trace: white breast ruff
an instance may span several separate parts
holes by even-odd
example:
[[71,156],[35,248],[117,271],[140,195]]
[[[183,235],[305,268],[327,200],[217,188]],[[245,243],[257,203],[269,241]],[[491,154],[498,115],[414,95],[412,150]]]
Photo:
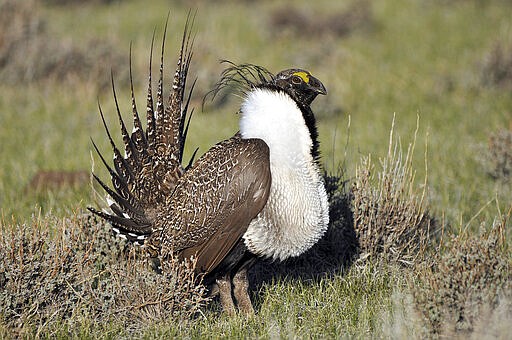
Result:
[[261,256],[283,260],[289,257],[300,255],[316,243],[326,230],[329,220],[327,195],[320,172],[310,153],[312,141],[301,111],[288,95],[265,89],[257,89],[249,93],[242,106],[240,124],[240,131],[243,138],[260,138],[266,142],[270,150],[270,167],[272,178],[271,191],[266,205],[257,217],[252,221],[243,237],[246,245],[250,251]]

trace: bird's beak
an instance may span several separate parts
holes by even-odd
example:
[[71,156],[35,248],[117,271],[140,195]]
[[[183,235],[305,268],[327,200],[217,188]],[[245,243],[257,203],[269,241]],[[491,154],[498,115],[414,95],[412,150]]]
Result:
[[310,75],[308,84],[313,91],[318,94],[326,95],[327,93],[327,91],[325,87],[320,80]]

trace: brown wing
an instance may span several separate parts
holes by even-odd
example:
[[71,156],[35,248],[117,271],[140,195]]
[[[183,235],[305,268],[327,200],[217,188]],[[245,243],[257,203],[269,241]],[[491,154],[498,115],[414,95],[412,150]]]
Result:
[[257,139],[244,140],[236,136],[214,146],[182,177],[165,211],[158,214],[155,225],[159,226],[161,253],[164,257],[171,252],[179,252],[185,257],[196,255],[198,271],[209,273],[220,263],[246,231],[249,224],[263,208],[268,198],[271,181],[268,146],[261,140]]

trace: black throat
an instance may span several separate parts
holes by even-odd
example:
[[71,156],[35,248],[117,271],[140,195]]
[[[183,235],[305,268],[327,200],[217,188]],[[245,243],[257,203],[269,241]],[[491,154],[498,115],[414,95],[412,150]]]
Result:
[[301,111],[307,127],[309,131],[312,141],[311,153],[315,162],[318,163],[320,156],[319,149],[318,132],[316,124],[316,120],[314,115],[310,107],[311,106],[304,106],[298,103],[297,104]]

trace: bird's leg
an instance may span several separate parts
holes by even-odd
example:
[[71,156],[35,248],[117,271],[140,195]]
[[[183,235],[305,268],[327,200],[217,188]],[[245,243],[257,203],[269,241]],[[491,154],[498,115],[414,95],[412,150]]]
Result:
[[249,284],[247,274],[247,268],[243,268],[237,272],[233,278],[234,290],[234,295],[237,302],[238,307],[241,312],[247,315],[254,315],[254,309],[248,293]]
[[224,312],[231,316],[235,315],[236,309],[235,311],[235,306],[232,297],[232,290],[230,274],[229,273],[216,279],[216,283],[219,289],[220,301]]

